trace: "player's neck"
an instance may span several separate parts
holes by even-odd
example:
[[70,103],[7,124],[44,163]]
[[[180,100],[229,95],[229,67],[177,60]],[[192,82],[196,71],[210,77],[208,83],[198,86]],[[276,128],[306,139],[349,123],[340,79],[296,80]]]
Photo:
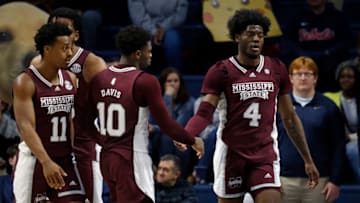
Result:
[[73,47],[72,53],[73,51],[72,56],[73,57],[74,57],[80,48],[79,46],[75,45]]
[[119,64],[124,65],[130,65],[135,67],[139,69],[139,62],[135,61],[136,60],[131,60],[131,59],[130,57],[126,57],[122,56],[120,59]]
[[59,80],[58,75],[59,68],[56,68],[55,65],[49,63],[43,62],[43,64],[42,62],[38,68],[37,66],[37,69],[39,72],[45,79],[54,84],[57,84]]
[[260,56],[259,56],[255,58],[251,58],[245,55],[241,54],[240,54],[236,56],[236,60],[241,64],[247,66],[254,67],[258,66],[258,65],[260,62]]

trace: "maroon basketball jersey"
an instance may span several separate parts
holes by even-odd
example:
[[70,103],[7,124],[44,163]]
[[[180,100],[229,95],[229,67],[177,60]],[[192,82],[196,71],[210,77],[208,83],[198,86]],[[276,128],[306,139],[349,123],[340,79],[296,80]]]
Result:
[[75,87],[72,82],[69,73],[65,70],[59,70],[58,76],[60,81],[59,85],[55,85],[51,83],[42,76],[34,66],[30,66],[25,72],[30,75],[35,85],[36,90],[33,99],[36,122],[36,130],[49,156],[53,158],[62,157],[71,153],[70,124],[70,116],[74,101],[74,95],[76,91]]
[[145,72],[132,67],[126,67],[110,66],[109,68],[101,72],[94,77],[91,82],[90,87],[91,88],[90,97],[98,111],[98,129],[100,133],[103,150],[110,151],[114,150],[115,148],[133,151],[136,146],[138,151],[147,152],[148,120],[149,114],[147,108],[139,106],[134,100],[133,90],[134,88],[134,84],[138,76]]
[[217,63],[210,68],[204,80],[202,89],[202,93],[208,93],[220,95],[219,107],[220,109],[220,129],[222,129],[222,139],[230,148],[246,157],[251,158],[252,154],[247,152],[254,151],[254,148],[261,147],[268,144],[272,144],[276,143],[277,135],[275,124],[275,120],[277,107],[277,96],[291,92],[291,86],[286,68],[284,64],[278,60],[260,55],[260,64],[255,69],[246,69],[239,64],[235,57],[228,58]]
[[73,57],[68,65],[68,69],[75,74],[76,74],[77,78],[78,87],[77,92],[75,96],[75,113],[74,124],[76,136],[74,137],[77,139],[89,139],[86,133],[82,133],[87,129],[93,127],[93,121],[88,119],[91,118],[88,113],[89,113],[89,107],[87,99],[88,98],[87,85],[83,77],[82,71],[83,71],[85,61],[90,52],[80,47],[77,52]]

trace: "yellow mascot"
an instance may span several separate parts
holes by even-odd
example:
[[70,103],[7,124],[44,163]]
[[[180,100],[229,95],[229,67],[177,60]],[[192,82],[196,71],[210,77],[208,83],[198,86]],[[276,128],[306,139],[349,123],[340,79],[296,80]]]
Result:
[[33,37],[34,37],[36,32],[43,24],[47,22],[48,15],[47,13],[31,4],[24,2],[12,2],[0,6],[0,99],[10,104],[12,103],[12,83],[14,79],[23,69],[27,67],[33,56],[36,55],[35,50],[35,45]]

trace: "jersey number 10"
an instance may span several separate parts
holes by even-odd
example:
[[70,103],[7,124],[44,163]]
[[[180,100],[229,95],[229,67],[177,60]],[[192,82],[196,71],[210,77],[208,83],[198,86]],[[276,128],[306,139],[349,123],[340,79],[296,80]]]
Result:
[[[98,116],[99,122],[99,131],[101,135],[107,135],[115,137],[119,137],[122,136],[125,131],[126,123],[125,115],[125,111],[124,107],[120,104],[114,103],[110,104],[105,110],[105,103],[100,101],[97,105],[98,112],[99,118]],[[114,119],[114,115],[118,115],[116,119]],[[116,125],[115,126],[115,122],[117,121]],[[105,113],[106,110],[106,115]]]

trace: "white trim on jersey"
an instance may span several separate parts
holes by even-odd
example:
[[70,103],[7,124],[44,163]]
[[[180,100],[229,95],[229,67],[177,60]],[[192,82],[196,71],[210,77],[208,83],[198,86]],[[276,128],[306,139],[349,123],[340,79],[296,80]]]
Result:
[[[53,84],[42,76],[40,72],[34,67],[36,66],[31,65],[29,68],[36,76],[37,77],[46,85],[49,87],[51,87],[55,84]],[[64,81],[61,70],[59,69],[58,71],[59,83],[62,87],[64,83]]]
[[138,121],[135,127],[134,133],[133,146],[133,154],[134,152],[133,159],[134,171],[135,181],[140,190],[144,192],[144,194],[148,196],[155,203],[155,192],[151,157],[149,155],[147,145],[148,147],[148,127],[149,111],[147,107],[140,107],[138,115]]
[[34,169],[35,171],[36,158],[30,154],[32,153],[23,140],[19,145],[18,148],[19,148],[18,159],[16,165],[14,176],[13,184],[13,188],[15,199],[17,203],[27,203],[31,202],[32,190],[33,179]]
[[115,67],[116,66],[110,66],[109,69],[110,70],[114,72],[119,72],[117,73],[122,72],[127,72],[131,71],[136,70],[136,67],[130,66],[131,67],[121,68],[120,69]]
[[76,53],[71,59],[68,65],[68,67],[71,67],[75,61],[79,58],[81,54],[84,50],[84,49],[80,47]]
[[102,197],[103,185],[103,179],[100,168],[100,162],[99,164],[100,158],[101,146],[97,144],[95,145],[96,153],[96,160],[94,160],[92,161],[93,179],[93,202],[91,203],[103,203]]
[[[247,69],[241,66],[235,58],[234,56],[233,56],[229,58],[230,62],[237,68],[242,72],[245,73],[247,72]],[[264,56],[262,55],[260,55],[260,60],[259,64],[256,69],[257,72],[261,72],[262,68],[263,70],[264,62]]]
[[223,142],[221,138],[222,132],[223,129],[219,129],[217,132],[217,138],[215,150],[213,159],[214,173],[214,182],[213,189],[215,193],[218,197],[227,198],[237,198],[242,196],[246,193],[243,192],[235,194],[226,194],[226,184],[225,174],[226,158],[228,150],[228,146]]

